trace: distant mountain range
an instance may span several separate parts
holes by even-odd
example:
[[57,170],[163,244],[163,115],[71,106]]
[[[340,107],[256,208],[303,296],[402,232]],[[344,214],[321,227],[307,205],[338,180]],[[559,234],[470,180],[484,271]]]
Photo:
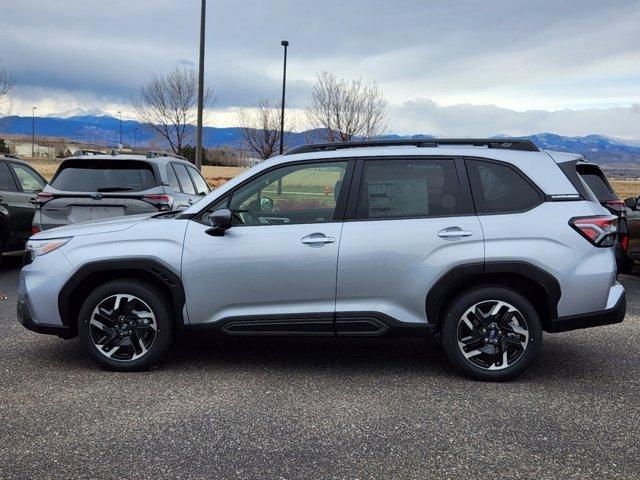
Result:
[[[79,108],[49,116],[35,118],[36,136],[63,137],[69,140],[106,145],[116,145],[119,141],[119,119],[97,109],[83,110]],[[627,141],[594,134],[582,137],[570,137],[547,133],[541,133],[520,138],[530,139],[543,149],[580,153],[592,161],[612,166],[640,166],[640,141]],[[241,145],[241,129],[237,127],[220,128],[214,127],[204,127],[203,144],[208,148],[224,146],[237,147]],[[145,146],[156,136],[141,123],[131,120],[122,120],[123,144]],[[32,129],[32,117],[12,116],[4,121],[0,134],[31,135]],[[292,132],[290,138],[291,146],[303,145],[314,132]],[[384,139],[417,138],[434,138],[429,135],[417,135],[409,136],[387,135]],[[494,137],[506,137],[506,135],[497,135]]]

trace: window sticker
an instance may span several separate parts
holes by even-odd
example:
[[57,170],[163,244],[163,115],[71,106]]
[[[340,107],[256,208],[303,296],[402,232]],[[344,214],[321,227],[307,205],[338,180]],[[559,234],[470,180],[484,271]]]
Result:
[[368,182],[369,204],[369,217],[412,216],[421,216],[429,214],[428,199],[428,185],[426,179],[399,179],[395,180],[375,181]]

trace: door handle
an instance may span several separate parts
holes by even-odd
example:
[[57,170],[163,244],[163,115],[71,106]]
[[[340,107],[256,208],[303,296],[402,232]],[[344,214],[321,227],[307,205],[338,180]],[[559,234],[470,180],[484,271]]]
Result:
[[464,230],[459,227],[449,227],[438,232],[438,236],[441,238],[455,238],[466,237],[470,236],[474,233],[468,230]]
[[318,245],[330,243],[335,243],[335,237],[328,237],[321,233],[315,233],[304,237],[301,240],[302,243],[308,245]]

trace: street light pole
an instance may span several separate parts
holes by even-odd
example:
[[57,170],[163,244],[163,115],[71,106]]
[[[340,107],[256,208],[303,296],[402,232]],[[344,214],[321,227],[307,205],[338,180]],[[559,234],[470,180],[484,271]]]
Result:
[[197,169],[201,171],[202,163],[202,126],[203,118],[204,96],[204,63],[205,41],[205,26],[206,0],[201,0],[200,36],[199,59],[198,93],[197,108],[196,144],[196,153],[195,164]]
[[34,106],[32,108],[32,157],[35,157],[35,111],[38,107]]
[[279,152],[281,156],[283,154],[284,144],[284,126],[285,104],[286,78],[287,60],[287,49],[290,43],[286,40],[282,40],[281,44],[284,48],[284,57],[283,78],[282,91],[281,114],[280,137]]
[[122,112],[120,111],[116,112],[119,114],[119,148],[122,149],[123,142],[122,137]]

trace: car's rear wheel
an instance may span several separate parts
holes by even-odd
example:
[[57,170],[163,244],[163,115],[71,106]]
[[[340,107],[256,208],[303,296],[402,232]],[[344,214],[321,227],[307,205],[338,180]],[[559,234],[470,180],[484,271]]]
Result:
[[473,378],[481,380],[498,381],[510,379],[518,375],[531,365],[537,356],[541,345],[542,331],[539,317],[535,309],[528,300],[516,291],[504,287],[492,286],[480,288],[465,292],[451,304],[445,316],[442,327],[442,339],[444,348],[451,361],[464,373]]
[[144,370],[156,364],[164,357],[170,346],[173,338],[173,328],[169,313],[171,309],[161,292],[151,285],[144,282],[129,280],[114,280],[96,288],[83,304],[78,318],[78,333],[82,344],[96,362],[111,370],[126,371]]

